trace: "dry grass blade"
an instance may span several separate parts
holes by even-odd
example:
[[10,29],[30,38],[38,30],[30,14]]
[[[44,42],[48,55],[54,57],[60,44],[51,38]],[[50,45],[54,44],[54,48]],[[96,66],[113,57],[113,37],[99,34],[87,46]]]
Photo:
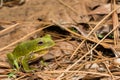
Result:
[[[112,16],[113,24],[113,28],[117,25],[119,24],[118,19],[117,11],[115,11]],[[114,32],[114,41],[115,47],[117,45],[119,37],[119,32],[118,27]],[[112,9],[116,9],[117,8],[116,1],[117,0],[111,0],[112,2],[111,1],[112,7]]]
[[3,0],[0,0],[0,7],[4,6],[3,5]]
[[29,75],[27,74],[24,75],[20,77],[15,79],[16,80],[20,80],[25,77]]
[[[109,35],[117,28],[118,28],[119,25],[118,25],[113,29],[108,33],[108,34],[104,36],[104,38],[99,41],[94,47],[85,54],[73,64],[68,66],[65,71],[65,72],[68,71],[73,67],[85,57],[93,50],[102,42],[105,38]],[[61,77],[65,75],[64,74],[63,72],[61,75],[56,78],[56,80],[60,80]]]
[[[67,28],[63,25],[60,24],[55,21],[53,21],[54,23],[67,31],[83,39],[88,40],[95,43],[97,43],[99,42],[93,39],[88,38],[77,33],[72,31],[71,30]],[[99,44],[106,48],[110,48],[110,45],[109,45],[105,43],[101,43]]]
[[70,9],[77,15],[78,15],[77,11],[70,6],[66,4],[61,0],[58,0],[59,2]]
[[[95,30],[100,28],[99,25],[103,23],[105,20],[106,19],[114,12],[118,9],[120,8],[119,6],[118,8],[112,11],[105,17],[97,24],[87,36],[86,38],[88,38]],[[81,46],[86,40],[83,40],[81,43],[76,49],[71,56],[70,60],[71,59],[73,58],[73,57]]]
[[30,33],[18,40],[4,47],[0,49],[0,51],[2,51],[11,46],[17,44],[17,43],[22,41],[26,39],[32,35],[48,27],[52,25],[53,24],[46,26],[42,28],[36,30]]
[[112,79],[115,80],[115,79],[108,66],[106,62],[104,62],[104,64],[108,72],[111,76]]
[[20,24],[21,23],[17,23],[13,25],[8,27],[9,28],[3,29],[5,30],[0,31],[0,36],[5,34],[9,32],[10,30],[15,28],[16,26]]
[[91,72],[81,71],[69,71],[59,70],[55,70],[53,71],[44,71],[44,73],[64,73],[62,72],[67,73],[79,73],[90,74],[94,74],[102,76],[106,76],[107,77],[111,75],[108,74],[95,72]]

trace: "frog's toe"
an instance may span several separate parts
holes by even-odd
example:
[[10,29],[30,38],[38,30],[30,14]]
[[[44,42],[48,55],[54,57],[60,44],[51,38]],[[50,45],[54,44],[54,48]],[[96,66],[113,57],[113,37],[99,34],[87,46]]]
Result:
[[32,69],[24,69],[25,72],[33,72],[37,69],[34,68],[30,68]]

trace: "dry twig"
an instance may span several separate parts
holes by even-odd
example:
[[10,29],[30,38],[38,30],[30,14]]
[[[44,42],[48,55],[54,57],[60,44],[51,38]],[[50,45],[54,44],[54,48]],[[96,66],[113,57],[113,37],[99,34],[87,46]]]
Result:
[[[100,28],[99,25],[103,23],[105,20],[106,19],[114,12],[118,9],[120,8],[119,6],[118,8],[112,11],[105,17],[97,24],[87,36],[86,38],[87,38],[96,30]],[[82,44],[79,44],[79,45],[76,49],[71,56],[71,58],[70,58],[71,60],[81,46],[86,40],[84,40],[80,43]]]
[[[73,64],[68,66],[65,71],[65,72],[68,71],[73,67],[79,62],[86,56],[99,45],[105,38],[109,35],[117,28],[118,28],[119,25],[118,25],[113,29],[108,33],[108,34],[103,37],[103,39],[102,39],[90,50],[79,59]],[[63,72],[61,75],[56,78],[56,80],[60,80],[61,77],[65,75],[64,74]]]
[[33,35],[38,32],[48,27],[52,26],[52,24],[47,26],[46,26],[42,28],[36,30],[30,33],[18,40],[4,47],[0,49],[0,51],[2,51],[11,46],[17,44],[17,43],[22,41],[26,39],[32,35]]

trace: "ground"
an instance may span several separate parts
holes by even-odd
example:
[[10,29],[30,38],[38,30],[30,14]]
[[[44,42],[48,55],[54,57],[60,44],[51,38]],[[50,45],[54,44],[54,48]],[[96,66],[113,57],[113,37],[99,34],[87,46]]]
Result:
[[[26,0],[22,3],[19,2],[23,0],[4,0],[0,8],[0,56],[1,54],[0,61],[0,79],[3,80],[30,80],[120,80],[119,74],[120,72],[119,67],[120,63],[119,58],[120,54],[119,37],[119,17],[120,9],[118,9],[116,13],[115,9],[119,8],[120,2],[116,0],[82,0],[84,1],[78,0]],[[16,46],[23,42],[28,40],[32,40],[45,35],[46,34],[50,34],[56,45],[49,49],[48,53],[43,56],[38,60],[33,63],[29,64],[29,66],[38,69],[33,72],[28,73],[24,71],[22,67],[20,71],[15,71],[9,63],[9,59],[5,55],[13,51]]]

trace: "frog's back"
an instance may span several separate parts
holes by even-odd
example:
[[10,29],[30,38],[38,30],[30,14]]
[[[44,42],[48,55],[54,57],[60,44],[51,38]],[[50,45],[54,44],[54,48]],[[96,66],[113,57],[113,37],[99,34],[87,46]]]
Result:
[[37,38],[33,40],[28,40],[30,41],[23,42],[16,47],[13,52],[13,54],[15,57],[16,58],[27,55],[29,55],[29,53],[34,52],[36,52],[42,50],[47,49],[53,46],[55,45],[53,44],[55,44],[50,35],[45,35],[45,36],[41,38]]
[[13,52],[13,54],[16,58],[22,56],[24,56],[35,50],[35,49],[37,45],[36,40],[30,40],[32,41],[23,42],[16,47]]

